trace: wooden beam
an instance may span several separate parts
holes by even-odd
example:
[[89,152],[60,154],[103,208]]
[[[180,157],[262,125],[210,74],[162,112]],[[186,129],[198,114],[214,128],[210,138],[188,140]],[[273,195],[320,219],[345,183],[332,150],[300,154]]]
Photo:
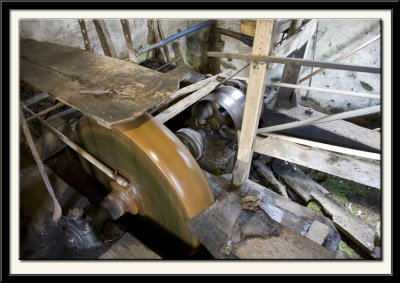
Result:
[[375,235],[375,230],[367,224],[357,217],[349,212],[347,212],[343,206],[340,206],[322,195],[316,192],[311,193],[312,198],[316,200],[323,208],[332,218],[332,221],[338,229],[339,229],[355,242],[358,245],[366,251],[371,254],[375,247],[374,241]]
[[214,90],[215,88],[219,83],[219,81],[214,81],[209,83],[204,87],[198,90],[193,93],[170,107],[153,118],[158,120],[162,123],[164,123],[184,110]]
[[127,19],[122,19],[120,20],[124,35],[130,61],[137,63],[136,52],[135,48],[133,47],[133,43],[132,41],[130,28],[129,23]]
[[[246,96],[242,127],[240,135],[237,159],[234,167],[232,183],[235,185],[239,187],[247,180],[250,168],[256,131],[260,116],[263,100],[267,75],[267,64],[263,63],[253,63],[250,65],[249,82]],[[273,21],[267,20],[257,20],[256,32],[255,35],[252,54],[256,56],[267,55],[270,53],[271,49]]]
[[[286,57],[293,52],[301,47],[308,42],[309,42],[315,32],[317,25],[317,20],[312,20],[303,26],[301,31],[291,36],[287,39],[283,40],[284,41],[273,49],[273,55],[277,57]],[[277,67],[276,63],[270,64],[272,68]],[[305,54],[307,54],[307,50],[306,48]]]
[[87,33],[87,29],[85,24],[85,20],[83,19],[78,19],[78,23],[79,23],[82,35],[84,40],[85,48],[88,51],[92,51],[89,38]]
[[380,74],[382,69],[374,67],[361,66],[350,64],[339,63],[322,61],[309,60],[296,58],[289,58],[269,56],[264,55],[244,54],[237,53],[217,52],[207,52],[207,55],[211,57],[224,58],[243,60],[257,62],[267,62],[283,64],[292,64],[300,66],[316,67],[334,69],[352,71],[358,72],[375,73]]
[[[290,108],[298,106],[300,101],[300,97],[297,91],[293,89],[287,88],[280,88],[274,106],[275,108],[279,108],[283,107]],[[282,83],[297,84],[302,66],[295,65],[291,64],[285,64],[282,75],[281,80]],[[296,50],[289,55],[289,57],[296,58],[303,58],[304,56],[307,45],[306,43],[298,50]]]
[[151,114],[155,112],[164,106],[172,102],[178,98],[190,93],[196,91],[211,82],[216,81],[217,81],[217,78],[221,75],[216,75],[206,79],[187,86],[183,88],[180,89],[173,94],[165,101],[161,103],[154,108],[147,112]]
[[117,58],[117,54],[109,33],[104,20],[97,19],[93,19],[93,22],[95,26],[98,36],[104,52],[104,55],[111,57]]
[[335,154],[331,152],[327,151],[299,145],[293,142],[283,140],[271,137],[265,138],[261,138],[257,137],[255,143],[255,151],[269,156],[291,162],[346,179],[354,181],[375,188],[380,188],[381,174],[380,165],[361,160],[348,156]]

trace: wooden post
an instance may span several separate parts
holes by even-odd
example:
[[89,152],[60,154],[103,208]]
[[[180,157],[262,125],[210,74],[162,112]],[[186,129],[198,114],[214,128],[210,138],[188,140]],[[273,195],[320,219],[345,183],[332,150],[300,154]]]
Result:
[[85,24],[85,20],[83,19],[78,19],[78,23],[79,23],[82,35],[84,40],[85,48],[88,51],[92,51],[89,38],[87,33],[87,29]]
[[121,19],[121,24],[123,31],[128,51],[129,58],[131,62],[137,63],[136,52],[135,48],[133,47],[133,43],[131,37],[131,33],[129,23],[127,19]]
[[93,22],[95,26],[98,35],[104,52],[104,55],[112,57],[117,58],[117,56],[116,51],[112,42],[111,39],[110,35],[106,26],[104,20],[94,19]]
[[[297,90],[292,89],[283,87],[280,87],[275,105],[273,106],[276,108],[284,107],[288,108],[297,107],[300,101],[300,96]],[[296,84],[298,83],[300,71],[302,66],[297,66],[293,64],[286,64],[283,71],[281,81],[283,83]],[[305,53],[306,48],[308,43],[305,43],[299,50],[295,50],[295,51],[287,57],[291,58],[303,58]]]
[[[241,186],[248,178],[253,152],[254,141],[259,121],[263,100],[267,75],[267,63],[257,62],[259,63],[251,63],[250,67],[249,78],[242,125],[239,141],[237,160],[234,167],[232,183],[236,186]],[[252,54],[255,55],[263,55],[268,56],[271,50],[272,34],[274,21],[270,20],[257,20],[256,30],[255,35]]]

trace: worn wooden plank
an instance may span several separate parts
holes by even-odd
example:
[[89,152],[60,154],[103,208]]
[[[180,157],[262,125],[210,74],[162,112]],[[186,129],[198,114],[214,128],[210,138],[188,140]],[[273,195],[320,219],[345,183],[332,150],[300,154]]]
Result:
[[241,23],[240,32],[243,34],[254,37],[255,36],[256,26],[256,20],[241,20]]
[[133,62],[137,63],[136,52],[135,48],[134,48],[131,36],[130,26],[129,25],[129,21],[126,19],[122,19],[120,20],[123,31],[126,44],[128,51],[129,58],[131,62]]
[[[357,125],[343,120],[335,120],[328,123],[321,123],[310,126],[306,126],[301,128],[297,128],[281,131],[281,134],[289,135],[295,137],[333,145],[346,147],[351,149],[367,151],[375,153],[381,153],[381,135],[379,132],[366,128]],[[268,126],[277,125],[293,121],[304,120],[311,118],[319,118],[327,115],[314,109],[311,115],[306,114],[306,111],[310,108],[300,105],[296,108],[286,109],[271,109],[273,105],[273,102],[265,105],[263,115],[264,126]]]
[[307,238],[315,242],[320,245],[322,245],[329,233],[329,227],[322,223],[317,221],[314,221],[311,225],[306,235]]
[[313,179],[291,164],[281,160],[275,160],[273,163],[272,168],[279,176],[282,179],[307,203],[312,199],[311,192],[319,192],[325,195],[331,194],[327,190],[314,181]]
[[312,198],[316,200],[331,217],[334,224],[339,229],[349,237],[363,249],[370,253],[374,250],[375,246],[374,242],[375,234],[375,230],[354,215],[347,211],[341,206],[327,198],[323,195],[317,192],[312,192],[311,194]]
[[[131,121],[142,115],[148,110],[166,99],[178,89],[178,80],[168,75],[128,62],[86,51],[82,49],[26,39],[21,41],[20,77],[23,82],[53,96],[68,105],[95,119],[104,126],[109,128],[121,123]],[[116,96],[103,95],[99,97],[78,95],[81,89],[97,90],[113,89],[117,92]]]
[[255,168],[258,175],[266,186],[270,186],[273,190],[277,191],[282,195],[287,198],[289,198],[287,192],[286,188],[276,179],[271,170],[271,169],[262,163],[258,161],[253,161],[253,165]]
[[261,238],[257,237],[248,239],[239,245],[234,246],[232,253],[240,259],[334,259],[335,255],[331,251],[324,247],[307,238],[302,236],[288,228],[282,225],[282,231],[281,235]]
[[110,249],[100,256],[99,259],[159,259],[163,259],[159,255],[155,253],[146,246],[135,237],[128,232],[124,234],[122,238],[118,240],[115,244],[112,245]]
[[109,33],[104,20],[98,19],[93,19],[94,24],[100,41],[104,52],[104,55],[109,56],[115,58],[117,58],[117,54]]
[[193,92],[203,87],[209,83],[217,80],[219,76],[220,75],[215,75],[215,76],[205,79],[180,89],[170,96],[169,98],[152,109],[148,112],[151,114],[155,112],[164,106],[185,95]]
[[372,187],[380,189],[381,172],[380,165],[351,157],[337,154],[327,151],[304,146],[291,142],[271,137],[265,138],[261,138],[257,137],[255,143],[255,151],[272,157],[291,162],[346,179],[350,180]]
[[[323,245],[333,252],[336,252],[340,241],[340,236],[335,227],[330,219],[307,208],[294,202],[290,199],[284,197],[248,179],[245,184],[241,187],[240,191],[243,196],[252,196],[260,201],[259,207],[268,214],[275,221],[289,228],[303,236],[305,236],[309,228],[314,221],[318,221],[328,226],[330,230],[328,236]],[[203,171],[211,187],[214,196],[219,196],[222,194],[230,191],[231,174],[216,176]]]
[[353,156],[375,160],[381,160],[381,155],[376,153],[373,153],[365,151],[356,150],[348,148],[336,146],[328,144],[316,142],[304,139],[301,139],[289,136],[273,133],[268,133],[268,136],[284,140],[302,145],[308,146],[329,151]]
[[89,38],[87,32],[86,24],[84,19],[78,19],[78,23],[79,23],[82,35],[84,40],[85,48],[88,51],[92,51]]
[[198,90],[193,93],[170,107],[153,118],[158,120],[162,123],[164,123],[184,110],[188,107],[196,102],[214,90],[215,88],[219,83],[218,81],[212,81],[202,88]]
[[[262,63],[251,63],[250,67],[249,80],[246,96],[241,133],[240,133],[237,159],[234,166],[233,177],[233,184],[239,186],[244,183],[248,176],[250,168],[255,136],[261,112],[267,74],[267,65]],[[271,35],[273,27],[273,21],[265,20],[257,20],[257,24],[252,53],[254,55],[269,55],[271,48],[271,43],[272,39]]]

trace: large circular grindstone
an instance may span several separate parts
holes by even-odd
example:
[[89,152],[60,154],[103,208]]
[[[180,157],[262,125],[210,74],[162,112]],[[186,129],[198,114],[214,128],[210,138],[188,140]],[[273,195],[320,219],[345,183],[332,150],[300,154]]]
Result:
[[[202,171],[188,150],[172,132],[162,124],[156,121],[146,114],[134,121],[121,124],[111,129],[104,128],[94,120],[86,117],[81,118],[76,127],[76,138],[82,147],[101,161],[127,179],[133,185],[132,189],[139,203],[138,214],[149,218],[186,243],[193,247],[198,247],[199,243],[186,226],[187,220],[204,210],[212,203],[213,199],[209,185]],[[110,184],[110,178],[85,161],[84,168],[106,186]]]

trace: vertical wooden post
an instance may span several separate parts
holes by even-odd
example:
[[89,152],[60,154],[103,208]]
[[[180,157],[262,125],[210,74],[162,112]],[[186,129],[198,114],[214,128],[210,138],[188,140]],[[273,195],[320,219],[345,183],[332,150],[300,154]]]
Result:
[[[300,96],[297,90],[289,88],[280,87],[276,101],[273,108],[287,108],[298,107],[300,100]],[[300,71],[303,66],[299,66],[292,64],[285,64],[285,66],[282,74],[281,83],[297,84],[299,79]],[[305,52],[308,45],[309,41],[304,44],[301,48],[294,51],[287,57],[290,58],[304,58]]]
[[87,29],[85,24],[85,20],[83,19],[78,19],[78,23],[79,23],[82,35],[84,40],[85,48],[88,51],[92,51],[91,48],[90,41],[87,33]]
[[133,46],[133,43],[131,37],[131,33],[129,23],[127,19],[121,19],[121,24],[123,31],[128,51],[129,58],[131,62],[133,62],[137,63],[136,52],[136,51]]
[[[236,162],[234,166],[232,183],[236,186],[241,186],[248,178],[253,152],[254,143],[262,106],[267,75],[267,64],[264,62],[259,62],[257,63],[251,63],[250,67],[248,88],[247,89],[245,104],[243,119],[239,142],[237,158]],[[268,55],[271,51],[272,33],[274,21],[270,20],[257,20],[256,28],[252,53],[254,55]]]
[[95,26],[98,35],[105,55],[108,56],[112,57],[117,58],[117,55],[113,44],[107,28],[105,24],[104,20],[102,20],[94,19],[93,22]]

